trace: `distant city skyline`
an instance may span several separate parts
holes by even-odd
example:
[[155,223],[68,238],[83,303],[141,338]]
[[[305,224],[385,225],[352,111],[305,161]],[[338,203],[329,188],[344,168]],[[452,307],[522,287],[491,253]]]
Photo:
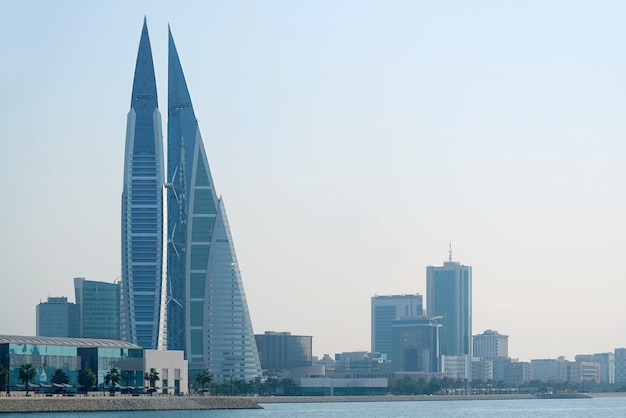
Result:
[[[624,243],[626,200],[626,125],[626,57],[624,51],[626,4],[616,1],[549,3],[532,0],[514,5],[483,0],[467,3],[381,1],[222,3],[179,2],[175,5],[111,1],[106,6],[75,1],[33,2],[4,2],[0,7],[7,20],[0,30],[4,38],[0,110],[0,173],[7,183],[0,218],[0,263],[5,297],[0,302],[1,334],[35,335],[35,305],[47,296],[71,295],[73,276],[112,282],[121,278],[120,212],[128,99],[137,53],[138,28],[147,15],[155,64],[157,89],[167,91],[167,24],[172,23],[215,180],[226,202],[254,332],[283,331],[313,336],[313,355],[370,349],[370,302],[373,295],[426,293],[426,267],[443,262],[451,239],[455,258],[473,266],[473,334],[492,329],[509,336],[509,356],[524,360],[609,352],[626,344],[619,330],[626,328]],[[162,93],[159,108],[167,105]]]

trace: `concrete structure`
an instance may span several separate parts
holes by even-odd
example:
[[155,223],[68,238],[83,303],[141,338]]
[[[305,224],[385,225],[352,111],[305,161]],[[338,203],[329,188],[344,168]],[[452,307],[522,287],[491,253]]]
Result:
[[531,359],[531,364],[532,370],[533,380],[538,380],[544,382],[553,381],[557,381],[556,371],[556,367],[557,359]]
[[615,383],[615,353],[610,352],[608,353],[598,353],[591,355],[575,355],[575,361],[596,362],[600,364],[600,383],[606,383],[611,384]]
[[306,396],[379,396],[386,395],[388,391],[388,379],[384,378],[328,378],[299,378],[294,382],[301,388],[301,395]]
[[474,357],[471,364],[471,377],[472,381],[478,381],[487,382],[493,380],[493,362],[491,361],[478,358]]
[[163,196],[164,170],[161,117],[158,108],[156,82],[147,25],[145,18],[137,56],[129,113],[127,117],[126,146],[124,165],[124,181],[122,197],[122,221],[121,330],[121,338],[148,349],[164,348],[164,292],[163,257],[164,233],[163,226]]
[[234,379],[253,379],[261,375],[261,367],[240,272],[223,199],[217,194],[209,166],[207,156],[173,37],[169,31],[168,80],[167,213],[167,339],[168,349],[183,350],[191,371],[209,370],[216,382]]
[[496,331],[490,330],[486,330],[481,334],[473,336],[473,356],[486,359],[501,358],[508,358],[508,336],[500,334]]
[[[189,384],[194,382],[189,382],[188,369],[188,362],[184,358],[184,354],[182,351],[152,350],[144,350],[144,375],[149,372],[152,367],[159,373],[160,382],[156,385],[158,389],[157,393],[181,395],[189,393]],[[149,386],[147,381],[145,386]]]
[[394,320],[392,324],[392,334],[393,340],[392,351],[394,360],[392,362],[393,370],[407,372],[423,372],[436,373],[441,370],[440,345],[440,334],[441,324],[438,319],[431,319],[424,317],[419,318],[404,318]]
[[469,355],[460,355],[454,356],[442,355],[442,372],[445,377],[452,379],[458,379],[472,381],[472,357]]
[[470,266],[465,266],[452,260],[451,250],[449,260],[440,267],[427,266],[427,317],[443,317],[441,333],[441,354],[446,355],[471,355],[472,317],[472,270]]
[[75,278],[74,281],[76,303],[79,311],[79,326],[81,338],[88,338],[120,340],[120,284],[94,281],[87,280],[83,278]]
[[79,337],[80,333],[79,326],[79,314],[77,305],[68,301],[67,297],[48,297],[47,302],[41,302],[36,307],[36,336],[59,337],[68,337],[72,338]]
[[530,362],[510,362],[506,364],[505,371],[505,375],[504,382],[511,384],[523,384],[533,380],[532,368]]
[[371,298],[371,352],[374,353],[378,352],[385,356],[388,360],[393,361],[393,351],[392,324],[394,320],[402,318],[419,318],[424,316],[422,295],[416,294],[410,294],[408,295],[390,295],[380,296],[376,295]]
[[312,336],[307,336],[291,335],[291,332],[277,332],[267,331],[263,334],[255,335],[256,344],[258,349],[262,370],[285,370],[300,367],[312,366]]

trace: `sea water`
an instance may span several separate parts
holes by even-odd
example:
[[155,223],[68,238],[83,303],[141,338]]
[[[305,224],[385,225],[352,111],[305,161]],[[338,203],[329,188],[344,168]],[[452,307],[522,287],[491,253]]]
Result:
[[607,418],[626,417],[626,397],[604,397],[600,398],[570,399],[469,400],[443,401],[356,402],[262,404],[262,398],[260,404],[265,409],[253,410],[214,410],[192,411],[132,411],[77,413],[18,414],[20,418],[42,417],[47,418],[75,417],[98,418],[130,417],[135,418],[241,418],[253,417],[266,418],[272,417],[303,418],[343,417],[350,418],[379,417],[430,417],[497,418],[557,417],[578,418],[598,417]]

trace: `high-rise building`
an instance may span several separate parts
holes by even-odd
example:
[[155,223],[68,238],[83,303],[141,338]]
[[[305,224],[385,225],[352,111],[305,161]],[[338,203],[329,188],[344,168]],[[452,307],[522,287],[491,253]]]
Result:
[[609,352],[607,353],[596,353],[592,355],[576,355],[574,359],[578,362],[595,362],[600,364],[600,382],[605,383],[611,384],[615,383],[615,368],[616,364],[615,359],[615,352]]
[[121,339],[148,349],[164,347],[164,329],[163,246],[163,154],[161,117],[158,108],[155,75],[147,24],[144,20],[137,57],[129,112],[127,116],[126,146],[124,168],[124,184],[122,196],[122,230]]
[[626,383],[626,348],[617,348],[614,350],[615,368],[615,383],[623,384]]
[[441,343],[441,354],[450,356],[461,355],[471,355],[472,317],[472,268],[461,264],[452,260],[451,250],[449,260],[439,267],[427,266],[427,314],[430,318],[442,316]]
[[392,365],[394,371],[411,372],[440,372],[441,361],[440,354],[440,331],[441,325],[437,319],[430,319],[423,316],[419,318],[407,318],[397,319],[392,322],[392,348],[393,356]]
[[393,361],[393,333],[392,324],[394,320],[402,318],[419,318],[423,316],[423,302],[422,295],[418,294],[410,294],[408,295],[391,295],[373,296],[371,299],[371,349],[372,353],[379,353],[387,357],[387,360]]
[[48,337],[68,337],[73,338],[79,336],[78,311],[77,305],[68,301],[67,297],[48,297],[47,302],[42,302],[36,306],[36,335]]
[[500,334],[496,331],[490,330],[486,330],[481,334],[473,336],[473,356],[476,357],[485,359],[502,358],[508,358],[508,336]]
[[256,342],[259,352],[262,370],[286,370],[301,367],[312,366],[312,336],[307,336],[291,335],[291,332],[277,332],[267,331],[263,334],[255,335]]
[[261,367],[239,268],[223,201],[216,193],[206,153],[177,51],[172,36],[169,31],[168,89],[167,228],[168,234],[167,257],[167,319],[168,349],[184,350],[190,370],[209,370],[216,381],[233,379],[251,379],[261,375]]
[[120,285],[116,283],[110,283],[87,280],[83,278],[74,278],[74,282],[76,302],[79,312],[79,321],[80,337],[85,338],[107,339],[120,340]]

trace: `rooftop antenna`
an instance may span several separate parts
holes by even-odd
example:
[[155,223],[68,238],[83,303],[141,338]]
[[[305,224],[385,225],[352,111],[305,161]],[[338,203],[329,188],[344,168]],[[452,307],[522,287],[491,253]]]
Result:
[[451,241],[449,241],[449,262],[452,262],[452,252]]

